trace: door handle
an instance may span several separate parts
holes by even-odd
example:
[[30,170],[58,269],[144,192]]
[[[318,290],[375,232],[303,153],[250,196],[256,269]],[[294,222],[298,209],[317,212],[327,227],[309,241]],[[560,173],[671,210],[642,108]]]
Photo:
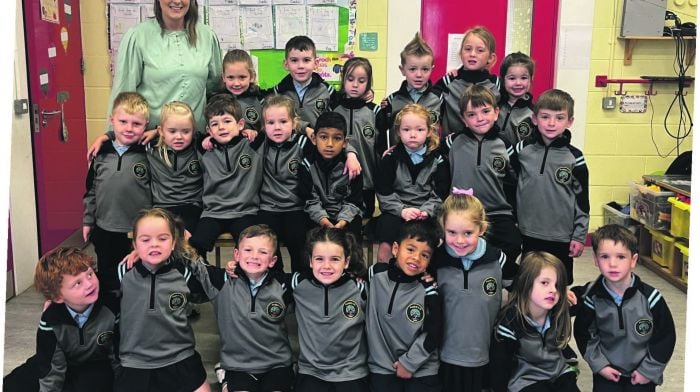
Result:
[[58,109],[60,110],[53,110],[49,111],[45,110],[41,110],[41,118],[42,116],[41,124],[42,126],[46,126],[48,122],[47,117],[52,117],[50,116],[58,115],[63,113],[62,110]]

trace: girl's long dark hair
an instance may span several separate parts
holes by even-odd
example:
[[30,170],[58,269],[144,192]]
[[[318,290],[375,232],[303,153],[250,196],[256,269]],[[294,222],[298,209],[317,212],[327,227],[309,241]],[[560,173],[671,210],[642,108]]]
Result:
[[344,252],[345,257],[350,257],[349,265],[346,272],[355,277],[364,276],[366,272],[365,268],[362,248],[353,234],[348,231],[335,228],[321,227],[317,227],[308,232],[305,250],[306,259],[310,261],[315,244],[321,242],[328,242],[336,244],[342,247]]

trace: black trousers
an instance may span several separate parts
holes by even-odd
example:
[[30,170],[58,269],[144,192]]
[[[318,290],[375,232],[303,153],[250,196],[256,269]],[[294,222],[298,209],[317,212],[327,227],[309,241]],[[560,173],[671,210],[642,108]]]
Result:
[[367,189],[362,191],[363,195],[363,201],[365,205],[365,213],[364,218],[370,218],[373,216],[375,209],[375,189]]
[[576,372],[571,371],[562,375],[558,378],[552,381],[540,381],[530,385],[521,390],[521,392],[580,392],[580,390],[576,384]]
[[131,252],[132,248],[132,240],[128,238],[128,233],[106,231],[98,226],[96,226],[91,230],[90,239],[94,246],[97,259],[97,275],[100,281],[102,291],[107,291],[118,290],[120,286],[117,273],[117,267],[123,258]]
[[561,260],[565,267],[567,275],[567,287],[573,283],[573,258],[569,256],[569,243],[565,242],[560,242],[550,241],[523,236],[523,255],[524,255],[532,251],[542,251],[550,253]]
[[397,240],[400,229],[406,223],[402,217],[390,214],[382,213],[376,220],[376,224],[374,236],[377,241],[381,243],[384,242],[391,244]]
[[515,218],[511,215],[488,215],[487,218],[489,225],[485,238],[490,244],[499,248],[503,251],[507,258],[507,263],[515,264],[520,253],[522,241],[520,232],[516,225]]
[[651,382],[641,385],[631,385],[631,377],[620,377],[620,379],[617,383],[608,380],[597,374],[593,374],[593,392],[652,392],[656,390],[656,384]]
[[268,225],[276,234],[278,238],[278,246],[276,252],[278,259],[274,268],[281,271],[283,270],[283,262],[279,245],[280,241],[284,242],[290,254],[292,272],[299,272],[308,270],[309,266],[308,260],[304,261],[304,249],[309,225],[310,221],[307,214],[302,210],[298,211],[280,212],[260,211],[258,215],[259,223]]
[[[114,378],[114,376],[110,361],[107,360],[103,361],[87,362],[67,368],[62,392],[111,392]],[[3,378],[3,392],[39,392],[39,383],[40,371],[37,356],[28,358],[27,362],[16,368]]]
[[201,360],[201,356],[196,351],[193,355],[180,361],[162,368],[148,369],[143,369],[123,367],[116,373],[114,392],[158,392],[167,391],[188,392],[193,391],[199,387],[206,381],[207,375]]
[[476,367],[464,367],[446,363],[441,361],[439,373],[443,385],[443,389],[447,392],[481,392],[484,387],[485,378],[488,370],[487,365]]
[[378,374],[370,373],[369,379],[370,389],[371,392],[440,392],[442,389],[440,378],[438,375],[419,377],[413,377],[409,379],[403,379],[398,377],[394,374]]
[[219,219],[208,217],[201,218],[199,223],[189,242],[197,251],[200,256],[205,257],[207,252],[212,250],[217,239],[221,233],[226,232],[231,234],[236,242],[240,233],[246,228],[258,223],[258,219],[256,215],[246,215],[241,217],[232,219]]
[[184,205],[164,207],[163,208],[175,215],[180,217],[184,223],[186,230],[193,234],[195,231],[201,215],[202,207],[190,204]]
[[355,380],[340,382],[335,382],[325,381],[310,375],[302,374],[297,374],[294,391],[297,392],[369,392],[369,387],[368,378],[366,377]]

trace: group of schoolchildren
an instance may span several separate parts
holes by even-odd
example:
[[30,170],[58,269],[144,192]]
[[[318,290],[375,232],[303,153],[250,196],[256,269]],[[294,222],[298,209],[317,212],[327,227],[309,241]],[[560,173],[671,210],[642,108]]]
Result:
[[[433,53],[418,34],[401,53],[402,87],[377,105],[371,103],[372,66],[366,58],[350,58],[343,67],[340,93],[313,72],[316,55],[312,40],[295,36],[286,44],[284,65],[290,74],[267,93],[256,87],[252,61],[243,50],[230,51],[223,60],[224,93],[212,95],[205,109],[208,137],[198,137],[190,108],[176,101],[162,108],[157,141],[141,145],[148,118],[148,104],[137,93],[121,93],[114,101],[111,126],[91,164],[85,198],[84,236],[96,246],[99,281],[89,258],[75,249],[59,248],[43,256],[36,268],[36,285],[51,303],[43,313],[37,336],[37,354],[5,378],[5,390],[78,391],[209,391],[209,386],[185,307],[193,293],[203,294],[213,303],[221,341],[220,357],[224,388],[229,391],[577,391],[575,356],[568,343],[573,333],[582,355],[592,368],[595,391],[654,391],[676,344],[673,320],[662,295],[632,272],[637,260],[637,239],[619,225],[602,226],[592,235],[595,262],[602,274],[593,282],[567,290],[573,281],[573,258],[581,255],[588,230],[588,173],[582,153],[570,144],[574,101],[562,90],[548,90],[534,102],[529,92],[535,63],[521,52],[507,55],[499,77],[488,72],[496,60],[493,34],[479,26],[465,32],[460,52],[463,66],[432,85]],[[205,263],[205,256],[223,231],[237,238],[233,261],[225,269]],[[379,242],[377,263],[365,270],[360,242],[363,233]],[[299,353],[295,362],[284,318],[292,308],[298,325]],[[282,240],[289,250],[292,274],[283,274],[279,245]],[[119,263],[133,249],[137,262]],[[374,217],[375,195],[382,215]],[[508,289],[506,306],[502,306],[503,289]]]

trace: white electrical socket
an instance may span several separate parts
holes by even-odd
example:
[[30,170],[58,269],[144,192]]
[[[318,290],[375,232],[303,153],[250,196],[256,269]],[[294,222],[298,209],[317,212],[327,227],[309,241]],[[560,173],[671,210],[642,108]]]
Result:
[[602,102],[602,108],[605,110],[610,110],[615,109],[616,105],[616,97],[603,97]]

